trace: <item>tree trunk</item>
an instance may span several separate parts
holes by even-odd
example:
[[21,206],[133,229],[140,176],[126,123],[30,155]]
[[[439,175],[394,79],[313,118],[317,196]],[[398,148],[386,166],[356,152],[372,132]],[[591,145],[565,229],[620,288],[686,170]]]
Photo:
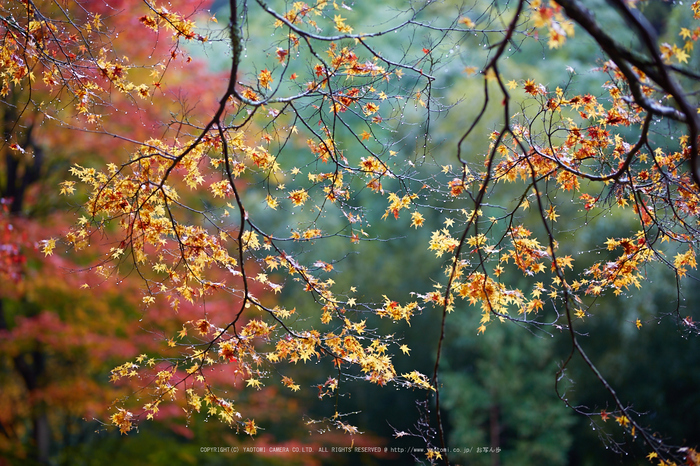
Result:
[[500,413],[499,405],[494,403],[490,407],[490,411],[489,415],[490,421],[490,446],[492,450],[491,454],[491,466],[500,466],[500,454],[497,449],[500,447],[500,431],[501,429],[499,421]]

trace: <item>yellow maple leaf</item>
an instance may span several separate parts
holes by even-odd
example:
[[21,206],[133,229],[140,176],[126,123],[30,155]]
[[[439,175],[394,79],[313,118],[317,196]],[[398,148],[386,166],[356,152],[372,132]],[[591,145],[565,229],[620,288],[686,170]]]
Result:
[[46,256],[52,255],[55,247],[56,241],[55,239],[51,238],[52,239],[44,240],[44,246],[42,250],[42,251],[45,255]]
[[411,215],[411,226],[416,228],[416,229],[421,226],[423,226],[425,218],[418,212],[413,212]]
[[546,212],[546,217],[551,220],[555,222],[556,222],[559,215],[557,213],[556,215],[555,207],[551,205],[550,205]]
[[273,81],[273,79],[269,70],[265,69],[260,72],[260,73],[258,77],[259,83],[261,87],[265,88],[270,89],[270,85]]
[[269,207],[274,210],[276,210],[278,203],[277,198],[274,198],[272,197],[268,194],[265,200],[268,206]]
[[679,63],[688,63],[688,58],[691,56],[682,49],[677,49],[674,54]]
[[257,379],[251,378],[246,380],[246,385],[249,387],[256,387],[257,389],[261,389],[261,382]]
[[615,419],[616,422],[623,427],[627,427],[628,424],[629,426],[630,420],[624,415],[620,416],[616,416]]

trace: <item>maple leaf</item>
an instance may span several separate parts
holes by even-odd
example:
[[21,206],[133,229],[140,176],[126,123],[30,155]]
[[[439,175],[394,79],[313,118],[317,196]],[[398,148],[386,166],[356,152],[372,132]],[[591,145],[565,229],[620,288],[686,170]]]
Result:
[[246,386],[249,387],[254,387],[258,389],[259,391],[262,387],[261,383],[258,379],[252,378],[246,380]]
[[252,436],[256,435],[258,427],[256,425],[254,420],[246,420],[244,424],[244,429],[245,431],[248,435]]
[[282,383],[293,391],[295,392],[300,390],[300,386],[294,383],[293,379],[290,378],[290,377],[284,376],[282,378]]
[[363,108],[363,113],[368,116],[373,114],[377,112],[379,109],[378,105],[377,105],[372,102],[368,102]]
[[345,24],[346,19],[343,18],[339,15],[335,15],[334,18],[335,27],[339,32],[346,33],[352,33],[353,29],[353,28]]
[[679,63],[688,63],[688,59],[691,56],[682,49],[678,49],[674,51],[674,54]]
[[47,256],[52,255],[56,244],[56,240],[54,238],[50,238],[52,239],[44,240],[44,245],[42,251],[46,257]]
[[303,189],[298,189],[290,192],[288,198],[292,200],[292,204],[295,206],[301,206],[309,199],[309,195],[307,191]]
[[344,431],[349,434],[355,434],[359,432],[359,429],[355,426],[341,422],[342,421],[337,421],[337,425]]
[[623,415],[621,416],[617,416],[616,415],[615,420],[620,426],[624,427],[626,427],[629,425],[630,421],[627,416]]
[[264,88],[270,89],[271,88],[271,84],[273,80],[272,76],[269,70],[265,69],[259,73],[258,80],[260,86]]
[[471,29],[472,28],[476,25],[475,24],[469,17],[463,17],[461,18],[460,18],[459,22],[467,28]]
[[270,208],[276,211],[278,204],[277,198],[274,198],[272,197],[268,194],[265,200],[265,201]]
[[113,424],[119,428],[121,434],[127,434],[134,427],[132,422],[133,418],[133,413],[129,412],[122,408],[119,408],[117,412],[111,416],[111,420]]
[[205,319],[199,319],[195,324],[195,326],[200,334],[200,335],[204,336],[208,334],[211,330],[211,325],[209,321]]
[[60,194],[63,195],[72,195],[75,191],[75,187],[74,189],[75,182],[73,181],[65,181],[59,184],[63,187],[61,187]]
[[286,58],[288,54],[288,50],[280,48],[278,48],[276,52],[277,58],[280,63],[284,63]]
[[536,85],[534,81],[530,79],[527,79],[524,83],[524,89],[526,93],[537,96],[539,93],[539,87],[537,86]]
[[410,349],[407,345],[403,344],[404,345],[401,345],[399,349],[404,353],[404,354],[409,355],[411,350]]
[[419,212],[413,212],[411,215],[411,226],[416,228],[423,226],[425,219]]

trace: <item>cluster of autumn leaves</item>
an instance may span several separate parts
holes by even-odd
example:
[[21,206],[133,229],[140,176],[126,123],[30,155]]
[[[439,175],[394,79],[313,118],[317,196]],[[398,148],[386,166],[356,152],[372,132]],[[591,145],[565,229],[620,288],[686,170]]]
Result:
[[[222,364],[234,365],[247,387],[260,388],[267,373],[264,365],[286,361],[297,363],[328,355],[339,365],[357,365],[369,381],[383,385],[398,378],[384,339],[365,337],[365,321],[352,322],[346,313],[354,300],[337,297],[332,290],[333,280],[321,280],[280,247],[281,239],[268,236],[251,222],[243,230],[238,226],[209,228],[176,220],[183,201],[176,184],[192,191],[208,184],[212,199],[233,197],[233,186],[228,178],[221,179],[221,167],[233,165],[232,178],[244,177],[250,171],[270,176],[282,172],[275,158],[265,147],[248,145],[242,131],[228,131],[222,136],[173,143],[153,139],[145,142],[121,168],[110,164],[105,172],[77,165],[70,172],[91,192],[85,206],[88,214],[63,239],[77,250],[83,250],[107,221],[118,221],[125,238],[95,270],[109,278],[128,256],[146,282],[149,292],[142,299],[147,307],[158,299],[167,301],[175,312],[183,299],[193,304],[218,291],[228,292],[242,307],[233,314],[233,323],[202,320],[190,323],[201,343],[191,346],[187,326],[168,342],[170,346],[181,348],[186,373],[178,374],[183,364],[164,369],[151,358],[140,357],[115,369],[112,379],[143,377],[142,371],[157,371],[152,388],[153,399],[142,406],[147,418],[154,417],[162,401],[175,395],[180,384],[190,384],[185,395],[192,410],[200,411],[204,398],[210,415],[217,415],[224,421],[244,428],[247,433],[256,433],[233,409],[233,404],[217,398],[204,375],[209,368]],[[296,319],[295,310],[267,306],[245,286],[247,280],[254,280],[276,294],[283,287],[269,278],[268,273],[284,273],[300,283],[322,303],[321,324],[328,325],[339,322],[339,331],[300,330],[284,323]],[[333,202],[349,189],[343,182],[343,172],[310,173],[308,179],[322,187],[323,200]],[[376,156],[361,160],[358,168],[343,170],[351,175],[368,177],[372,186],[388,171]],[[376,314],[396,320],[409,319],[418,306],[414,303],[406,306],[388,305]],[[310,201],[309,189],[299,188],[288,191],[286,208],[300,208]],[[124,433],[133,427],[134,417],[121,408],[111,417]],[[396,218],[400,209],[408,207],[411,197],[400,198],[390,192],[388,209]],[[291,230],[289,239],[301,241],[321,237],[320,228],[309,228],[302,232]],[[429,388],[426,376],[413,372],[402,376],[404,383]],[[251,306],[278,323],[274,325],[240,315]],[[236,160],[221,160],[217,151],[225,142]],[[280,200],[268,194],[264,203],[273,211],[280,207]],[[75,181],[62,182],[61,194],[71,195],[75,190]],[[222,219],[244,206],[226,202]],[[255,266],[247,264],[259,260],[269,272],[251,273]],[[283,384],[294,391],[300,388],[289,376],[283,376]],[[55,239],[46,241],[44,252],[49,255],[55,246]],[[327,152],[315,151],[311,143],[312,154],[324,163]],[[335,141],[328,139],[321,142],[323,147],[335,147]],[[321,270],[333,270],[332,265],[325,263]]]

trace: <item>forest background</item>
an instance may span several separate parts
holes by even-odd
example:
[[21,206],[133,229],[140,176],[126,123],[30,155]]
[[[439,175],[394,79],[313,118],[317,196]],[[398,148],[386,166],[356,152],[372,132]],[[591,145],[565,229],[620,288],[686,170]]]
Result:
[[[128,161],[134,144],[173,130],[174,121],[202,129],[227,87],[230,64],[229,5],[182,1],[175,6],[197,22],[200,41],[175,46],[166,33],[146,26],[144,4],[123,0],[85,3],[87,12],[102,14],[107,42],[135,63],[170,55],[167,65],[131,69],[129,79],[153,82],[147,99],[111,93],[108,129],[89,130],[64,115],[75,99],[66,95],[38,97],[22,76],[2,98],[2,187],[0,317],[0,456],[5,464],[99,464],[130,461],[142,464],[227,464],[232,460],[253,464],[404,464],[408,461],[436,462],[443,458],[424,454],[430,446],[438,448],[432,391],[421,386],[422,378],[405,377],[405,384],[378,386],[363,381],[364,373],[341,373],[328,358],[289,364],[279,374],[283,382],[256,384],[266,377],[212,371],[207,380],[246,408],[241,424],[230,426],[203,410],[191,410],[192,395],[165,405],[126,436],[113,425],[121,405],[150,397],[148,378],[116,380],[125,361],[144,362],[180,344],[174,336],[201,331],[201,322],[228,315],[237,295],[216,294],[190,303],[184,298],[173,313],[173,301],[144,295],[144,276],[117,252],[124,248],[117,224],[107,224],[90,238],[90,247],[78,252],[61,240],[73,225],[91,222],[82,207],[91,194],[75,183],[76,166],[96,167]],[[541,327],[511,320],[486,326],[476,306],[461,305],[443,321],[441,311],[426,305],[410,319],[373,319],[368,325],[372,335],[390,336],[396,374],[433,374],[440,342],[440,409],[450,461],[460,464],[636,464],[651,451],[629,426],[607,390],[581,360],[573,360],[559,373],[572,348],[565,326]],[[445,191],[430,199],[419,217],[393,211],[372,181],[354,193],[343,216],[314,219],[320,211],[277,205],[276,198],[295,200],[284,186],[299,167],[309,167],[307,139],[290,131],[280,163],[287,174],[274,178],[245,173],[237,180],[250,214],[264,231],[296,231],[303,237],[295,251],[297,261],[313,264],[335,289],[348,290],[345,303],[366,302],[366,309],[389,309],[382,297],[430,296],[445,278],[445,264],[429,247],[435,231],[448,227],[470,207]],[[700,436],[697,368],[700,349],[693,321],[698,293],[692,270],[680,275],[659,264],[643,265],[644,287],[594,296],[578,329],[589,356],[642,425],[674,444],[673,455],[696,445]],[[462,173],[453,148],[469,123],[478,119],[485,86],[497,86],[479,73],[492,56],[494,39],[485,31],[455,40],[438,28],[478,25],[504,29],[510,4],[428,2],[423,20],[438,29],[408,28],[374,38],[373,47],[393,53],[420,73],[393,80],[411,100],[394,101],[384,145],[400,166],[427,170],[430,180],[453,189]],[[511,110],[525,115],[535,94],[526,89],[530,81],[573,94],[607,96],[600,47],[582,32],[568,38],[565,46],[551,48],[532,23],[525,34],[510,42],[498,66],[504,81],[513,82]],[[578,192],[550,189],[570,206],[556,210],[558,251],[574,255],[577,270],[588,270],[607,253],[600,238],[623,238],[638,224],[638,215],[618,209],[619,190],[614,183],[598,191],[595,209],[581,206]],[[268,15],[251,13],[244,22],[240,79],[266,91],[265,70],[273,84],[287,57],[278,53],[285,40]],[[362,33],[383,29],[405,14],[406,5],[359,2],[331,6],[323,18],[338,29],[337,14]],[[260,274],[248,291],[283,309],[294,309],[299,323],[319,318],[318,300],[301,287],[276,288]],[[687,5],[651,1],[638,7],[654,26],[660,42],[676,43],[682,27],[692,31]],[[486,108],[474,135],[459,146],[474,167],[489,153],[504,110],[499,102]],[[366,133],[373,108],[362,107],[342,138],[343,152],[362,154],[371,140],[384,138],[381,131]],[[182,179],[182,202],[200,209],[184,215],[227,210],[226,204],[211,205]],[[589,2],[604,30],[619,24],[619,16],[606,2]],[[488,206],[510,205],[524,190],[504,187],[489,194]],[[678,146],[678,129],[660,121],[655,136],[670,147]],[[382,453],[323,453],[320,448],[378,446]],[[294,453],[244,452],[250,446],[297,448]],[[503,279],[512,287],[531,287],[528,276]],[[522,214],[524,224],[538,225],[538,214],[533,207]],[[555,299],[542,305],[541,316],[558,314]],[[202,447],[239,447],[238,453],[203,452]],[[255,121],[255,138],[262,139],[271,126]],[[634,42],[634,32],[619,29],[619,41]],[[288,73],[316,72],[304,61]],[[436,78],[425,88],[422,65]],[[10,6],[3,10],[3,28],[9,29]],[[332,233],[320,240],[310,224]],[[282,122],[303,134],[303,122]],[[353,215],[362,216],[361,228],[351,226]],[[95,272],[110,261],[117,260],[112,270]],[[565,405],[554,387],[558,378],[560,393],[574,409]],[[263,274],[264,254],[253,270]],[[314,114],[312,104],[296,117]],[[698,53],[690,47],[688,58],[692,64]],[[297,8],[279,3],[278,12]],[[361,312],[353,329],[365,320]]]

